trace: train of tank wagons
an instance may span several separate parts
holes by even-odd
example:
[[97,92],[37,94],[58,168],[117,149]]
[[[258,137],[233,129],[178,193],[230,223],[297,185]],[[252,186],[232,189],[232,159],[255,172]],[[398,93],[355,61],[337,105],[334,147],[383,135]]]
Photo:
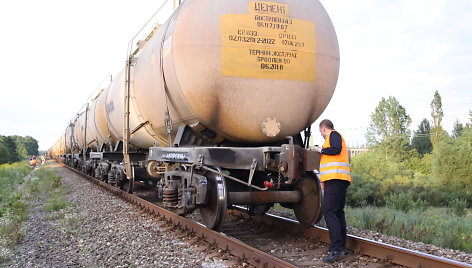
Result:
[[339,50],[335,30],[324,8],[317,0],[244,1],[221,0],[185,0],[165,23],[155,28],[129,56],[123,70],[93,98],[86,103],[85,108],[71,122],[57,142],[50,148],[49,153],[63,163],[98,179],[130,192],[137,181],[153,185],[157,196],[165,207],[183,216],[197,210],[208,228],[217,229],[223,225],[227,208],[234,206],[244,206],[250,214],[264,214],[276,203],[293,210],[298,221],[304,225],[313,225],[321,219],[322,190],[318,175],[320,154],[309,148],[310,127],[326,108],[334,92],[339,72]]

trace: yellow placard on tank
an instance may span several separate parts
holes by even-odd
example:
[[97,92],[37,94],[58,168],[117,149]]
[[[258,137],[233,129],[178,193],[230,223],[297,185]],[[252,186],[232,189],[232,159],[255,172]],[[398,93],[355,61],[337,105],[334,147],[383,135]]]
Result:
[[315,52],[316,48],[315,31],[315,22],[291,18],[288,5],[269,1],[251,1],[249,5],[249,14],[227,14],[221,15],[222,57],[222,75],[226,76],[284,80],[295,80],[313,82],[316,78]]

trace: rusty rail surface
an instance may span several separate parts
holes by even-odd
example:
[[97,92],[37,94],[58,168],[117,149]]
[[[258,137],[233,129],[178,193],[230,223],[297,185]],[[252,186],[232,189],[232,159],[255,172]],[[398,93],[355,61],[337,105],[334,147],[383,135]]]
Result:
[[116,195],[130,202],[139,206],[147,211],[172,222],[175,224],[180,226],[184,229],[194,232],[196,236],[204,239],[208,242],[216,245],[223,250],[227,250],[233,255],[240,258],[257,267],[273,268],[284,267],[297,267],[290,263],[245,244],[240,241],[215,231],[208,229],[203,225],[175,214],[157,205],[140,198],[94,178],[84,174],[64,164],[60,163],[64,167],[69,169],[87,180],[104,188]]
[[[414,268],[433,268],[472,267],[471,264],[461,262],[428,254],[415,251],[367,239],[352,235],[348,235],[347,242],[347,248],[356,252],[388,261],[392,263]],[[316,226],[306,227],[299,225],[297,221],[269,214],[261,216],[253,216],[253,219],[268,225],[274,225],[285,228],[290,232],[299,234],[319,240],[329,244],[329,238],[328,229]],[[249,217],[245,212],[237,211],[242,217]]]

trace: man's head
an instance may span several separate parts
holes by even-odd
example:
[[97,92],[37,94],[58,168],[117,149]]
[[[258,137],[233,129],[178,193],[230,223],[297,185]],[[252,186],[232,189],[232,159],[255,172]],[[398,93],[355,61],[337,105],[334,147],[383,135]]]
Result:
[[326,119],[325,119],[320,122],[319,127],[320,132],[323,138],[326,138],[329,133],[333,130],[334,130],[334,126],[332,122],[330,120]]

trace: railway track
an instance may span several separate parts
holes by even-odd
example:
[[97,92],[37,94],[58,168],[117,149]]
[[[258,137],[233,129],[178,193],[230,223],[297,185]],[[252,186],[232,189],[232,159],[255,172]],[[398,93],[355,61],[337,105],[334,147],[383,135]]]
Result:
[[[138,196],[128,193],[64,165],[72,171],[118,196],[165,220],[169,221],[183,229],[188,231],[223,250],[227,250],[233,255],[257,267],[332,267],[321,262],[319,257],[325,254],[325,244],[329,242],[327,229],[315,226],[307,227],[299,225],[296,221],[273,215],[268,214],[261,216],[250,216],[244,212],[244,208],[236,207],[230,211],[221,232],[217,232],[207,228],[202,224],[198,222],[198,217],[184,218]],[[348,267],[391,267],[400,266],[425,268],[446,267],[472,267],[472,265],[452,260],[410,250],[354,236],[348,234],[347,247],[350,252],[341,262]]]
[[[347,242],[347,248],[354,253],[350,257],[348,254],[347,258],[353,258],[357,255],[365,255],[379,259],[385,265],[391,264],[409,267],[419,267],[423,268],[428,267],[472,267],[472,265],[465,263],[453,260],[419,252],[387,244],[367,239],[351,235],[348,235]],[[273,215],[267,214],[262,216],[251,216],[253,221],[262,223],[268,226],[283,226],[284,230],[298,236],[303,237],[312,238],[313,240],[325,243],[329,243],[329,238],[328,229],[316,226],[308,227],[303,227],[293,220]],[[239,217],[249,217],[246,213],[238,211]],[[318,265],[315,261],[313,264]]]

